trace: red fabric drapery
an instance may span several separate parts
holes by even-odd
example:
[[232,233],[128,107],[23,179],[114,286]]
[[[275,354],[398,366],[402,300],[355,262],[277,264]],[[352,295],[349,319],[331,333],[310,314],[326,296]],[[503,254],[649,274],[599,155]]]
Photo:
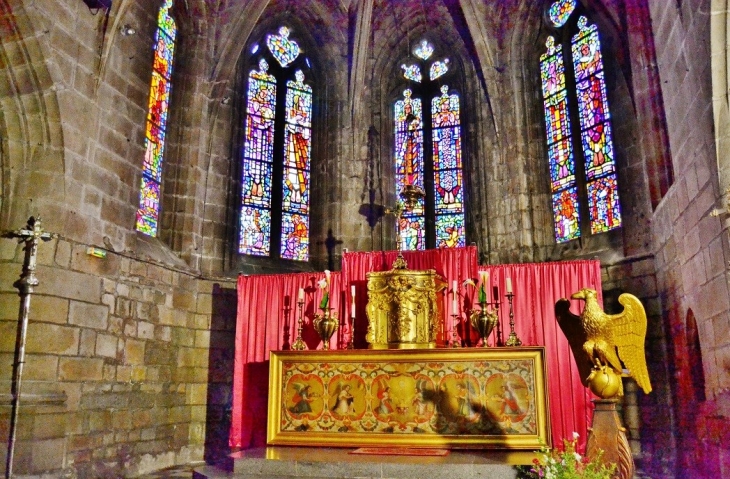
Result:
[[[305,290],[305,298],[303,312],[305,324],[310,323],[322,297],[322,290],[317,287],[317,282],[325,277],[323,272],[274,275],[240,276],[237,284],[238,296],[233,391],[233,408],[229,443],[231,447],[240,448],[255,447],[265,445],[268,392],[268,363],[270,351],[288,349],[296,338],[299,314],[297,302],[300,288]],[[342,297],[345,288],[341,283],[341,274],[334,271],[331,275],[330,296],[330,306],[343,318]],[[315,349],[321,341],[311,326],[304,328],[303,337],[309,349]],[[338,337],[332,337],[330,344],[335,348]]]
[[[525,264],[514,264],[494,266],[483,266],[478,269],[488,272],[490,285],[497,285],[501,303],[501,330],[505,341],[509,333],[509,307],[505,295],[507,278],[511,278],[513,293],[513,306],[515,329],[517,335],[524,345],[538,345],[545,346],[549,407],[551,419],[551,434],[554,446],[561,445],[563,438],[572,438],[572,432],[579,432],[582,444],[585,440],[592,407],[592,394],[582,384],[568,343],[557,323],[553,307],[559,298],[570,298],[571,294],[586,286],[598,291],[598,300],[602,305],[600,263],[596,260]],[[571,300],[573,313],[580,312],[578,300]]]
[[[585,436],[591,406],[590,395],[580,382],[567,341],[559,330],[554,314],[554,304],[559,298],[566,297],[583,287],[590,287],[602,291],[599,261],[582,261],[478,267],[476,247],[403,253],[410,269],[433,269],[447,281],[447,294],[443,295],[442,310],[447,328],[442,339],[452,338],[452,283],[457,280],[458,290],[459,336],[475,346],[477,337],[466,319],[470,309],[476,307],[476,290],[462,285],[465,279],[477,278],[479,269],[490,273],[490,286],[497,285],[501,304],[501,329],[505,341],[509,332],[509,308],[504,294],[507,277],[511,279],[514,293],[513,301],[515,329],[524,345],[544,345],[546,349],[549,405],[553,443],[557,444],[575,431]],[[323,294],[316,285],[325,273],[298,273],[281,275],[241,276],[238,281],[238,311],[234,368],[233,405],[230,446],[241,448],[261,446],[265,444],[268,391],[268,360],[270,350],[289,349],[297,334],[298,307],[296,303],[300,287],[306,290],[304,311],[305,323],[304,338],[310,349],[315,349],[320,342],[310,323]],[[397,255],[395,251],[382,252],[356,252],[343,254],[342,272],[331,274],[331,306],[341,319],[341,328],[330,344],[333,349],[347,344],[350,335],[351,287],[355,285],[355,348],[365,348],[367,289],[366,272],[390,269]],[[578,312],[577,301],[572,310]],[[494,345],[494,334],[489,343]],[[494,292],[490,287],[490,300]]]

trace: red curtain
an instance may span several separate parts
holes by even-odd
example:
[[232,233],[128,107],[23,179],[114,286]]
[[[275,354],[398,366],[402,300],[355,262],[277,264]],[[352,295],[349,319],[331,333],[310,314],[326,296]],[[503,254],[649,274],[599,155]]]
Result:
[[[586,286],[598,291],[598,300],[602,305],[600,264],[598,260],[544,263],[483,266],[478,269],[488,272],[490,285],[497,287],[501,304],[500,328],[505,342],[510,331],[509,320],[509,305],[505,295],[507,278],[511,279],[513,294],[513,308],[515,331],[523,345],[545,345],[548,382],[548,395],[553,445],[562,445],[562,438],[571,438],[574,431],[581,435],[581,444],[585,441],[592,408],[592,394],[582,384],[568,343],[557,323],[553,307],[559,298],[570,298],[571,294]],[[571,300],[573,313],[580,312],[578,300]],[[494,294],[491,288],[490,297]]]
[[[442,296],[442,307],[446,328],[440,340],[445,341],[452,339],[454,322],[452,317],[453,299],[453,281],[457,282],[458,333],[467,345],[476,345],[478,338],[466,319],[476,303],[476,289],[463,284],[465,279],[477,279],[479,269],[490,273],[490,285],[498,288],[502,337],[505,341],[509,333],[509,308],[505,294],[507,277],[512,281],[515,330],[524,345],[542,345],[546,347],[549,403],[553,443],[557,444],[575,431],[585,440],[591,405],[590,394],[580,382],[568,344],[558,327],[554,314],[554,304],[559,298],[566,297],[583,287],[590,287],[602,292],[599,261],[582,261],[478,267],[476,246],[457,249],[443,249],[403,253],[410,269],[433,269],[447,281],[447,287]],[[317,283],[325,273],[299,273],[282,275],[240,276],[238,282],[238,309],[234,371],[232,424],[229,443],[232,447],[243,448],[265,445],[268,392],[268,368],[269,350],[289,349],[297,334],[298,307],[296,303],[300,287],[305,290],[304,318],[305,322],[303,337],[310,350],[318,348],[321,341],[311,327],[311,322],[322,295]],[[389,270],[397,255],[395,251],[382,252],[356,252],[343,254],[342,271],[331,275],[331,306],[341,319],[341,327],[329,345],[334,349],[345,347],[353,330],[350,326],[352,285],[355,287],[355,311],[354,344],[357,349],[367,348],[365,333],[367,326],[365,307],[367,303],[367,272]],[[497,337],[495,333],[488,343],[493,346]],[[572,309],[576,314],[579,310],[576,301]],[[494,291],[490,288],[489,295],[492,301]]]
[[[268,394],[268,363],[270,350],[288,350],[296,338],[299,314],[297,302],[300,288],[305,292],[303,312],[305,326],[302,336],[309,349],[316,349],[321,342],[316,332],[309,326],[322,297],[322,290],[317,287],[317,282],[325,277],[323,272],[275,275],[239,276],[237,285],[238,295],[233,391],[233,408],[229,443],[231,447],[242,448],[264,446],[266,441],[266,425]],[[344,318],[342,310],[344,289],[340,273],[332,272],[331,277],[330,307]],[[330,344],[334,349],[342,333],[337,337],[333,337]]]

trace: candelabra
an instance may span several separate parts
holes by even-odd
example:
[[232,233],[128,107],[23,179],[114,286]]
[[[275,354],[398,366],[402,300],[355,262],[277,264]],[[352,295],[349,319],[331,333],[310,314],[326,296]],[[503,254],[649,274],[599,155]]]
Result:
[[511,291],[506,294],[509,304],[510,329],[510,333],[508,339],[505,344],[507,346],[519,346],[523,343],[517,336],[515,332],[514,325],[513,300],[514,295]]
[[306,350],[307,348],[306,343],[302,340],[303,320],[303,309],[304,301],[305,300],[301,299],[297,302],[299,311],[297,338],[292,346],[292,350]]
[[454,323],[451,346],[453,348],[461,348],[461,340],[458,334],[459,315],[454,313],[452,316]]

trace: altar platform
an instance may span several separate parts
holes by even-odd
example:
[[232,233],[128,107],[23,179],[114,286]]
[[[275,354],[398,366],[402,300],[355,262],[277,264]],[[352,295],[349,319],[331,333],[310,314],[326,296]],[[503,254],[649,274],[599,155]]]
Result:
[[335,478],[342,479],[420,479],[430,477],[442,479],[511,479],[517,477],[516,465],[530,465],[535,456],[534,452],[482,450],[451,450],[447,456],[415,456],[361,455],[349,454],[354,449],[340,448],[318,448],[278,446],[250,449],[232,455],[228,470],[212,466],[202,466],[194,470],[193,479],[232,479],[255,478],[280,479],[306,478],[313,479]]

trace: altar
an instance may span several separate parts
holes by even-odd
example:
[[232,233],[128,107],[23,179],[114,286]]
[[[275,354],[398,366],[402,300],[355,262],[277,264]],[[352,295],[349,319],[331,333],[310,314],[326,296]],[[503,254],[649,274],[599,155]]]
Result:
[[477,349],[456,350],[450,349],[351,351],[279,351],[271,353],[267,437],[270,445],[307,445],[351,447],[366,446],[388,446],[535,449],[550,444],[544,368],[544,347]]
[[[367,339],[368,273],[389,271],[397,255],[396,251],[344,253],[341,272],[330,273],[329,308],[339,321],[339,327],[327,343],[332,352],[322,351],[324,345],[311,324],[320,310],[322,295],[318,285],[325,277],[325,273],[303,273],[239,277],[230,446],[236,448],[262,447],[268,444],[295,444],[300,433],[290,428],[314,427],[307,436],[318,438],[319,444],[337,444],[337,439],[330,441],[326,428],[342,429],[338,438],[347,437],[347,443],[381,444],[384,435],[411,444],[415,437],[427,444],[444,444],[457,448],[470,447],[538,448],[540,442],[555,444],[577,432],[585,437],[591,410],[591,393],[582,386],[567,341],[559,330],[554,313],[555,301],[587,286],[601,292],[601,274],[599,261],[575,261],[552,263],[478,266],[476,247],[452,249],[402,252],[410,268],[422,271],[432,269],[448,286],[437,294],[435,300],[440,318],[434,349],[370,349]],[[403,386],[402,405],[385,420],[379,420],[375,410],[381,406],[383,392],[390,396],[395,387],[364,381],[350,384],[351,393],[357,387],[364,388],[357,411],[366,415],[356,421],[377,431],[392,427],[395,433],[383,432],[374,441],[368,432],[362,437],[352,425],[354,419],[340,413],[332,397],[338,386],[322,379],[319,404],[321,414],[315,418],[308,412],[296,413],[294,380],[276,386],[269,384],[270,368],[276,375],[283,359],[317,357],[316,364],[337,364],[337,368],[348,370],[345,358],[354,357],[360,365],[378,365],[384,353],[391,363],[396,357],[408,358],[410,354],[427,354],[416,362],[426,371],[433,364],[444,364],[455,377],[471,367],[442,362],[462,358],[467,361],[478,356],[488,363],[491,355],[511,351],[529,353],[533,347],[542,347],[545,415],[535,414],[534,429],[517,429],[521,435],[506,441],[512,434],[499,435],[485,426],[493,422],[497,395],[488,393],[488,379],[498,373],[493,370],[474,371],[478,382],[432,378],[434,399],[430,404],[433,414],[425,424],[414,420],[412,407],[418,381],[411,378]],[[483,345],[469,321],[470,314],[479,308],[475,289],[466,281],[478,278],[480,272],[489,272],[490,298],[499,308],[497,329]],[[477,421],[471,424],[456,414],[458,398],[470,385],[476,411],[470,414]],[[452,436],[461,435],[459,427],[470,427],[478,433],[474,442],[451,442]],[[509,348],[504,346],[512,321],[523,347]],[[291,351],[300,327],[307,351]],[[277,431],[268,431],[269,417],[277,416]],[[508,302],[505,296],[509,283],[515,292]],[[431,436],[422,433],[423,426],[431,427]],[[397,366],[397,361],[388,367],[395,371],[404,366]],[[461,346],[456,348],[437,347],[445,344]],[[444,419],[458,425],[443,426]]]

